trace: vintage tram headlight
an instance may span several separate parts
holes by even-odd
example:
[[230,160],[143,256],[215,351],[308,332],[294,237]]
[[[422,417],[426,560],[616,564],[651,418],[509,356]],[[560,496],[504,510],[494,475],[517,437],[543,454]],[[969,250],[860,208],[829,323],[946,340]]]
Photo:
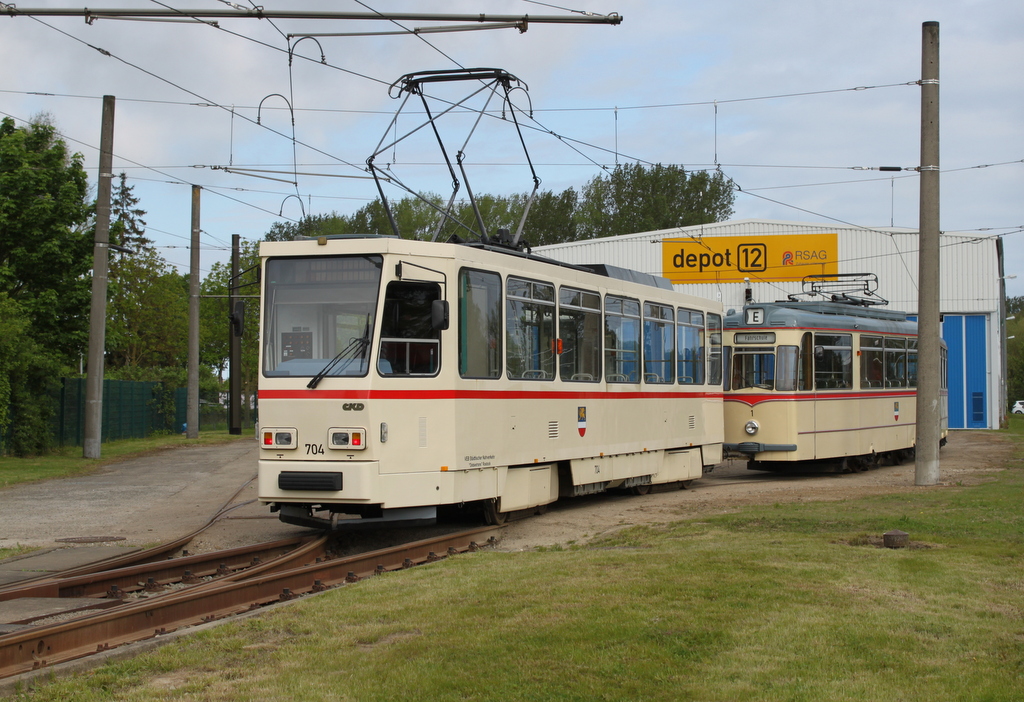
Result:
[[759,423],[755,420],[750,420],[745,424],[744,429],[747,434],[752,436],[756,434],[759,429]]

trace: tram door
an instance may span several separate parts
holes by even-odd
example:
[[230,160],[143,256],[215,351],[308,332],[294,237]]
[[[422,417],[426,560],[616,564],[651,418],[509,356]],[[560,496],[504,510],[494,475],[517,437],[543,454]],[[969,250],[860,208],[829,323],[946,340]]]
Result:
[[[814,399],[813,424],[811,429],[814,440],[814,458],[849,454],[849,447],[844,445],[851,433],[841,431],[852,420],[857,422],[857,418],[844,417],[844,403],[841,399],[841,391],[853,389],[853,334],[829,332],[813,332]],[[804,335],[805,342],[810,333]]]

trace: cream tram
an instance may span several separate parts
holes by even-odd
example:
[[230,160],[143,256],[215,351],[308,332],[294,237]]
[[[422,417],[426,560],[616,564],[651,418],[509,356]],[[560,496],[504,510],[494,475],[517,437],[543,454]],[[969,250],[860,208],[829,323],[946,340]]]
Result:
[[[843,277],[811,277],[805,280],[805,292],[784,301],[746,304],[741,310],[730,310],[725,318],[724,383],[725,448],[728,455],[746,457],[752,469],[783,470],[807,461],[846,471],[874,467],[882,458],[898,463],[912,456],[916,442],[917,325],[903,313],[878,307],[886,302],[873,294],[878,280],[869,273]],[[945,398],[946,350],[943,346],[941,356],[942,393]],[[835,294],[827,289],[852,284],[861,288]],[[942,406],[943,444],[949,418]]]
[[262,243],[261,346],[259,373],[259,498],[286,522],[319,527],[375,521],[429,521],[446,505],[481,510],[489,522],[499,523],[510,513],[539,508],[560,498],[620,488],[643,494],[653,485],[688,482],[721,460],[723,437],[721,305],[674,291],[664,279],[608,266],[589,270],[490,245],[414,241],[391,237],[323,237],[303,241]]

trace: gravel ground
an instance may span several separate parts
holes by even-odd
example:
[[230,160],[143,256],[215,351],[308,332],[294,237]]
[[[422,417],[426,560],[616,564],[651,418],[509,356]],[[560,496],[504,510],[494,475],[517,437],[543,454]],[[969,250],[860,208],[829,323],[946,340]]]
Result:
[[[194,553],[310,533],[307,529],[283,524],[256,502],[255,475],[258,447],[250,437],[217,447],[175,448],[107,466],[89,476],[14,487],[0,491],[3,519],[0,528],[0,547],[19,545],[42,547],[65,546],[55,540],[72,537],[121,538],[116,543],[131,546],[150,545],[179,537],[201,527],[226,504],[240,505],[188,547]],[[511,523],[505,530],[500,549],[517,550],[581,542],[632,525],[668,522],[688,517],[727,511],[744,505],[802,500],[839,500],[864,495],[940,488],[945,486],[977,483],[1012,459],[1013,445],[1007,438],[987,432],[954,431],[940,457],[941,475],[939,488],[914,487],[914,463],[884,467],[863,473],[784,476],[747,470],[743,462],[728,461],[685,490],[673,490],[641,496],[601,495],[564,501],[552,506],[545,514]],[[435,530],[400,530],[356,532],[348,540],[374,549],[403,538],[426,536]]]

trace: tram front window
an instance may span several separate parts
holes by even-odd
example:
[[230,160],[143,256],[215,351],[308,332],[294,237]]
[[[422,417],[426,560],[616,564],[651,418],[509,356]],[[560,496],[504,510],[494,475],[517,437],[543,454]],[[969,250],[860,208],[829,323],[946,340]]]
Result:
[[731,389],[736,390],[748,388],[756,388],[769,390],[774,389],[775,377],[775,356],[774,349],[735,349],[732,359]]
[[265,314],[263,338],[263,372],[265,376],[333,377],[366,375],[369,365],[370,345],[382,267],[382,256],[342,256],[309,258],[277,258],[266,261]]

